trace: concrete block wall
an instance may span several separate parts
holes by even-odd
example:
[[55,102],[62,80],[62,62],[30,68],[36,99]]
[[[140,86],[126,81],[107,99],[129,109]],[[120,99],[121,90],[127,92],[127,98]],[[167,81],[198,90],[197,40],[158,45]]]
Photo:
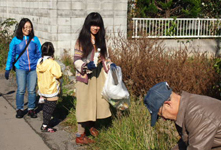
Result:
[[92,12],[99,12],[103,18],[106,29],[107,35],[115,34],[119,31],[126,34],[127,30],[127,6],[128,0],[37,0],[0,0],[0,22],[8,18],[15,18],[19,22],[21,18],[29,18],[32,22],[34,27],[35,35],[39,38],[41,43],[48,41],[52,41],[56,50],[55,56],[61,57],[64,52],[64,49],[68,51],[70,55],[73,55],[74,50],[74,46],[80,30],[87,15]]

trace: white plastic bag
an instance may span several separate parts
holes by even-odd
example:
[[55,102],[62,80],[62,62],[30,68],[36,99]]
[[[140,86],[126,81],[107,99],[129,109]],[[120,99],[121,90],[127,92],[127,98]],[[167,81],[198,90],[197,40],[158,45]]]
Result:
[[40,97],[38,103],[41,104],[45,103],[45,99],[41,96]]
[[103,90],[101,94],[102,94],[103,98],[107,100],[112,106],[120,110],[124,110],[129,108],[130,102],[130,98],[129,93],[122,80],[122,74],[121,69],[118,65],[115,70],[115,68],[111,68],[108,73],[107,76]]

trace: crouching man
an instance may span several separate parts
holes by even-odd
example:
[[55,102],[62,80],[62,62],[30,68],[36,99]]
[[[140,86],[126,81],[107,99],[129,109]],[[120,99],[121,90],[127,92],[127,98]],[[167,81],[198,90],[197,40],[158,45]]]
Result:
[[181,138],[177,145],[171,149],[176,150],[186,150],[184,149],[193,150],[208,150],[212,149],[221,150],[221,101],[210,97],[195,94],[191,94],[183,91],[181,95],[175,94],[166,82],[160,82],[149,89],[145,98],[144,99],[144,103],[148,109],[151,115],[151,126],[154,126],[157,120],[157,117],[160,116],[166,119],[173,120],[177,128],[178,133],[180,134]]

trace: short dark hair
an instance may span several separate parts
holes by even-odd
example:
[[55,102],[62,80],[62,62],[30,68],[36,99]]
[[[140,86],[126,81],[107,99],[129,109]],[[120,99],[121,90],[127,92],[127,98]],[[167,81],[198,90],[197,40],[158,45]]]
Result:
[[54,54],[54,47],[52,43],[50,42],[47,42],[43,43],[41,48],[42,52],[42,57],[45,56],[52,56],[53,58]]
[[26,18],[22,18],[18,25],[18,27],[16,33],[16,37],[21,40],[23,40],[23,34],[22,29],[23,29],[26,22],[29,22],[31,25],[32,30],[31,31],[29,35],[31,39],[34,37],[34,30],[33,25],[30,19]]
[[[45,56],[49,56],[53,57],[54,55],[54,47],[52,43],[50,42],[46,42],[42,44],[41,48],[42,54],[42,58]],[[41,59],[40,64],[44,63],[43,62],[43,59]]]

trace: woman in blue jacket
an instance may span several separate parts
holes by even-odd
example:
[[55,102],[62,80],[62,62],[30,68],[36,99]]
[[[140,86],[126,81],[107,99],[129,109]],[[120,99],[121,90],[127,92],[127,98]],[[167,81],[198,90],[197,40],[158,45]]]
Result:
[[13,62],[17,59],[21,52],[23,51],[29,40],[31,40],[31,41],[25,51],[18,60],[15,64],[16,72],[17,87],[16,100],[16,112],[17,110],[16,118],[22,118],[24,115],[24,95],[26,91],[26,87],[27,87],[28,93],[28,115],[32,118],[37,118],[37,116],[34,109],[35,109],[36,93],[36,86],[37,80],[36,67],[38,59],[41,57],[41,45],[39,39],[35,36],[34,35],[34,31],[32,23],[28,18],[22,18],[18,26],[18,28],[16,32],[16,36],[13,38],[9,46],[9,50],[6,64],[5,73],[5,77],[8,81],[10,71],[13,66]]

